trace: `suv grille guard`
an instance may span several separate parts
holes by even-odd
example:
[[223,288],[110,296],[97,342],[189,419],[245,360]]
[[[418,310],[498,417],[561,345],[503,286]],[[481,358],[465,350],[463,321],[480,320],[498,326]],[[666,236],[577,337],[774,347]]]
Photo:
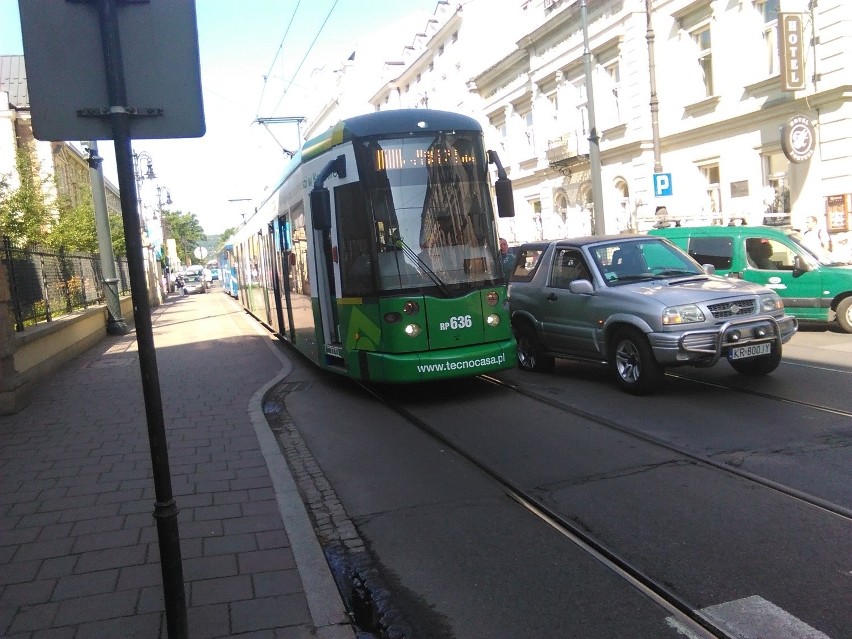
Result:
[[[775,343],[775,348],[781,348],[782,344],[781,329],[776,319],[770,316],[756,316],[731,320],[714,329],[705,329],[686,332],[678,339],[678,349],[686,352],[706,354],[711,356],[710,364],[714,364],[721,358],[722,348],[764,342],[771,338]],[[725,339],[731,329],[746,325],[753,325],[756,329],[760,323],[769,323],[773,333],[760,337],[751,337],[734,341]],[[706,348],[696,345],[691,346],[685,343],[691,339],[704,338],[713,345]]]

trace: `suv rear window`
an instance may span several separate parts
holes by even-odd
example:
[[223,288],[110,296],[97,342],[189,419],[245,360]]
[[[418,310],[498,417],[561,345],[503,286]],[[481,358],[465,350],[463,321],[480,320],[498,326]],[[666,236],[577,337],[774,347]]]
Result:
[[527,249],[519,252],[510,279],[516,281],[528,282],[532,280],[544,251],[540,249]]
[[733,237],[693,237],[689,239],[688,248],[688,254],[700,264],[712,264],[716,269],[723,270],[729,270],[732,265],[732,257]]

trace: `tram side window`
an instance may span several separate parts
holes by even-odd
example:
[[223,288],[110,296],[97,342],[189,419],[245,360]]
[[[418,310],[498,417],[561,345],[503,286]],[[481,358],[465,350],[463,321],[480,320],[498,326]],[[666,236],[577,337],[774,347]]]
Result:
[[343,296],[351,296],[369,294],[373,289],[371,242],[372,235],[363,192],[358,183],[352,183],[335,188],[335,206],[337,218],[338,238],[338,246],[342,291]]
[[309,274],[307,252],[307,234],[305,226],[304,205],[300,200],[291,210],[292,230],[291,236],[292,246],[289,256],[290,288],[292,293],[304,295],[310,295],[311,289]]

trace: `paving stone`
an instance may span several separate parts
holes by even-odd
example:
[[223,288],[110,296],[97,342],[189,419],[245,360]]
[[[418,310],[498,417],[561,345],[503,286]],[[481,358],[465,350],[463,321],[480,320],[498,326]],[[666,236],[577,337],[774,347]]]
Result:
[[301,594],[284,595],[231,603],[231,609],[232,629],[234,633],[239,633],[286,626],[291,626],[309,622],[310,617],[305,596]]
[[137,591],[130,590],[80,597],[60,602],[53,623],[59,626],[124,617],[133,614],[138,596]]
[[14,558],[15,562],[21,562],[29,560],[40,559],[62,556],[69,554],[74,542],[74,538],[65,538],[61,539],[53,539],[20,544]]
[[255,534],[246,533],[241,535],[230,535],[203,539],[203,552],[205,556],[236,553],[241,552],[258,550],[258,543]]
[[24,607],[18,610],[8,628],[8,633],[11,634],[23,632],[30,632],[42,629],[51,628],[59,605],[58,603],[47,603],[43,604]]
[[252,574],[252,581],[254,585],[256,597],[268,597],[276,595],[289,594],[300,592],[302,588],[301,579],[297,569],[291,569],[289,570],[281,570]]
[[90,595],[107,593],[115,590],[119,574],[118,569],[114,569],[78,575],[69,575],[58,578],[51,600],[56,601]]
[[254,593],[251,577],[245,575],[193,581],[190,588],[191,596],[189,600],[192,605],[205,605],[251,599]]
[[142,564],[146,562],[147,548],[139,546],[132,546],[91,551],[81,554],[75,568],[75,573],[83,573]]
[[135,589],[162,584],[162,571],[159,563],[151,563],[142,565],[124,567],[118,570],[118,579],[115,587],[117,590]]
[[78,553],[89,551],[113,548],[119,548],[134,545],[139,541],[140,535],[140,529],[127,529],[125,530],[116,530],[105,532],[79,536],[75,540],[73,547],[73,552]]
[[241,574],[296,568],[292,552],[287,548],[275,549],[240,553],[237,555],[240,571]]
[[2,589],[2,595],[0,595],[0,607],[10,607],[15,608],[26,605],[40,604],[48,602],[51,598],[51,594],[56,586],[57,582],[55,579],[45,579],[15,584],[11,584]]
[[232,635],[230,615],[230,609],[228,604],[207,605],[209,606],[188,607],[187,612],[189,634],[192,639],[212,639],[220,637],[228,637]]
[[164,615],[160,613],[149,613],[111,619],[97,622],[80,624],[77,629],[73,639],[165,639],[165,622]]
[[238,575],[237,560],[235,555],[219,555],[221,556],[203,557],[192,559],[183,560],[183,569],[185,580],[190,580],[205,579],[228,576]]

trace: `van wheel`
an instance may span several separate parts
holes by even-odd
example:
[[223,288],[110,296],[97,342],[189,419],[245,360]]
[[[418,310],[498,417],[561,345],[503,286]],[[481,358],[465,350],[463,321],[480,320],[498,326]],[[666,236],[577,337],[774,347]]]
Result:
[[547,355],[532,326],[527,324],[523,324],[516,329],[517,349],[518,367],[526,371],[544,372],[551,371],[554,367],[555,359],[551,356]]
[[609,362],[617,383],[622,390],[635,395],[646,395],[655,392],[662,386],[665,369],[656,361],[647,338],[636,329],[629,328],[620,330],[614,334],[610,343],[609,356]]
[[848,297],[839,302],[836,312],[836,317],[839,324],[844,331],[848,333],[852,333],[852,297]]
[[732,360],[729,362],[735,371],[743,375],[755,377],[768,374],[775,370],[780,364],[782,355],[780,346],[770,354],[765,356],[743,360]]

